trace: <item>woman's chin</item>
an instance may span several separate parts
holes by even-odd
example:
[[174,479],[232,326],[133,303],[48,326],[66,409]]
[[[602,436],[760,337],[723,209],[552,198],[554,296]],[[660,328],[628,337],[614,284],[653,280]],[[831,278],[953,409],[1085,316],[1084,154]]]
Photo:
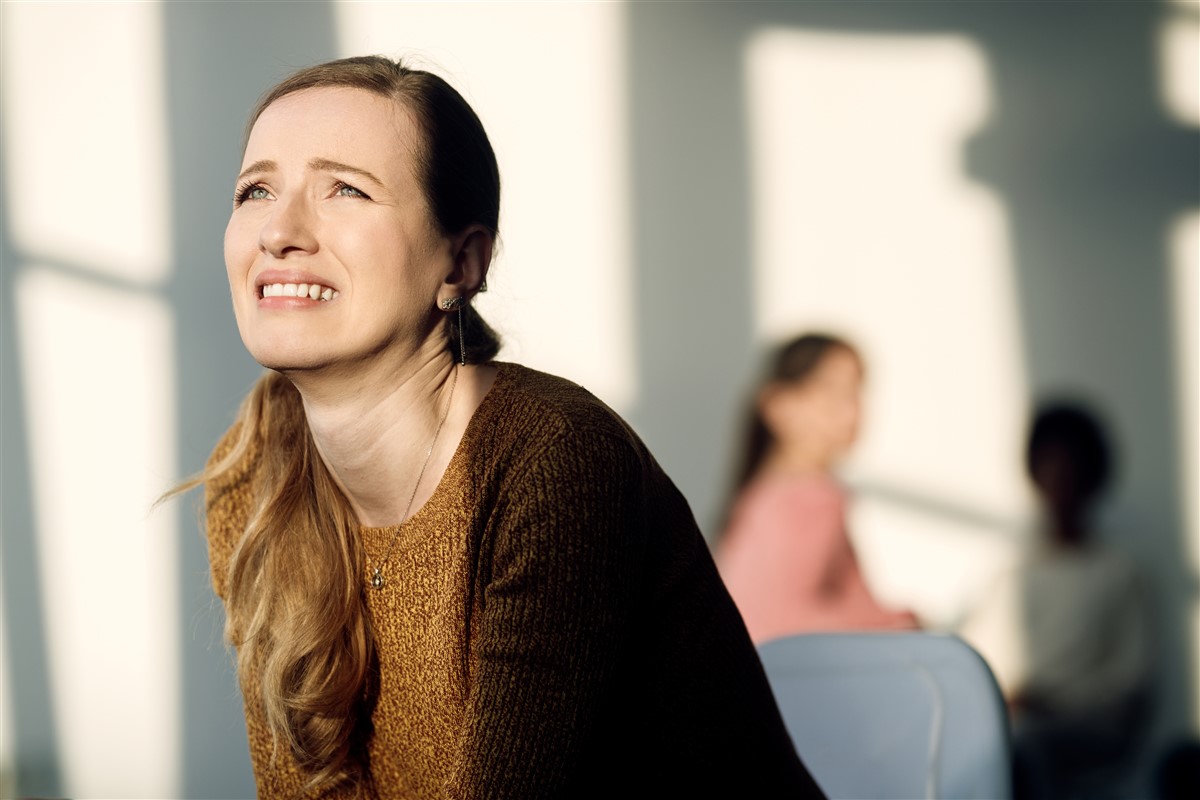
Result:
[[262,367],[282,373],[315,371],[328,366],[332,363],[332,359],[326,354],[286,349],[259,348],[250,350],[250,354]]

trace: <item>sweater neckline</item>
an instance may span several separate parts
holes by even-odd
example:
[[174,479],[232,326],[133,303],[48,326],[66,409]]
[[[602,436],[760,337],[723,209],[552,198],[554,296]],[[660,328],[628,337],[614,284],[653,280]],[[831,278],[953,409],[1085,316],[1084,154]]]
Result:
[[393,533],[400,529],[420,522],[448,489],[451,477],[465,470],[467,457],[468,443],[477,437],[479,428],[484,424],[492,406],[499,402],[496,398],[501,394],[509,381],[515,365],[507,362],[492,361],[488,364],[497,368],[497,372],[492,384],[473,413],[451,458],[433,491],[427,500],[402,523],[384,526],[360,526],[360,533],[365,536],[374,536]]

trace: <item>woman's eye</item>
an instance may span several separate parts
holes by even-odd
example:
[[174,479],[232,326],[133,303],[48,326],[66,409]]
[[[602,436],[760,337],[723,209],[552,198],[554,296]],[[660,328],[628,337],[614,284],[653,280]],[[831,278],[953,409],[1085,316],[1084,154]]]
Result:
[[353,197],[369,199],[368,195],[355,187],[340,181],[335,186],[335,194],[339,196]]
[[235,194],[235,203],[239,205],[247,201],[269,199],[270,195],[269,191],[263,186],[256,184],[252,184],[243,187],[239,187]]

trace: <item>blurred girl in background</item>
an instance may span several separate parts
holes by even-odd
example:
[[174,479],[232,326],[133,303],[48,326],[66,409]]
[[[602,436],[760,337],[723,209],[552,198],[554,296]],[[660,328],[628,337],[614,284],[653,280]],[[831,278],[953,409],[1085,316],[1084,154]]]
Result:
[[847,492],[835,476],[835,468],[856,441],[860,419],[863,362],[854,347],[842,339],[822,333],[806,333],[775,350],[766,375],[751,397],[749,421],[729,506],[715,549],[718,567],[755,643],[794,633],[859,629],[912,629],[919,623],[912,612],[887,608],[875,599],[864,578],[846,529]]

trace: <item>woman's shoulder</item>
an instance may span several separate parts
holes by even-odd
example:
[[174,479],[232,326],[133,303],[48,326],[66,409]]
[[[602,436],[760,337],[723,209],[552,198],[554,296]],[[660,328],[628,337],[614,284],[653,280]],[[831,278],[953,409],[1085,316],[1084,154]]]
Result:
[[540,371],[514,362],[497,362],[498,370],[496,381],[485,403],[487,422],[520,436],[546,436],[559,437],[565,434],[580,436],[610,436],[637,442],[636,434],[621,416],[587,388],[567,378]]
[[608,482],[640,481],[661,471],[643,441],[620,415],[588,389],[572,380],[511,362],[498,362],[497,378],[469,424],[463,447],[473,471],[487,478],[508,480],[556,469],[560,474],[607,476]]

